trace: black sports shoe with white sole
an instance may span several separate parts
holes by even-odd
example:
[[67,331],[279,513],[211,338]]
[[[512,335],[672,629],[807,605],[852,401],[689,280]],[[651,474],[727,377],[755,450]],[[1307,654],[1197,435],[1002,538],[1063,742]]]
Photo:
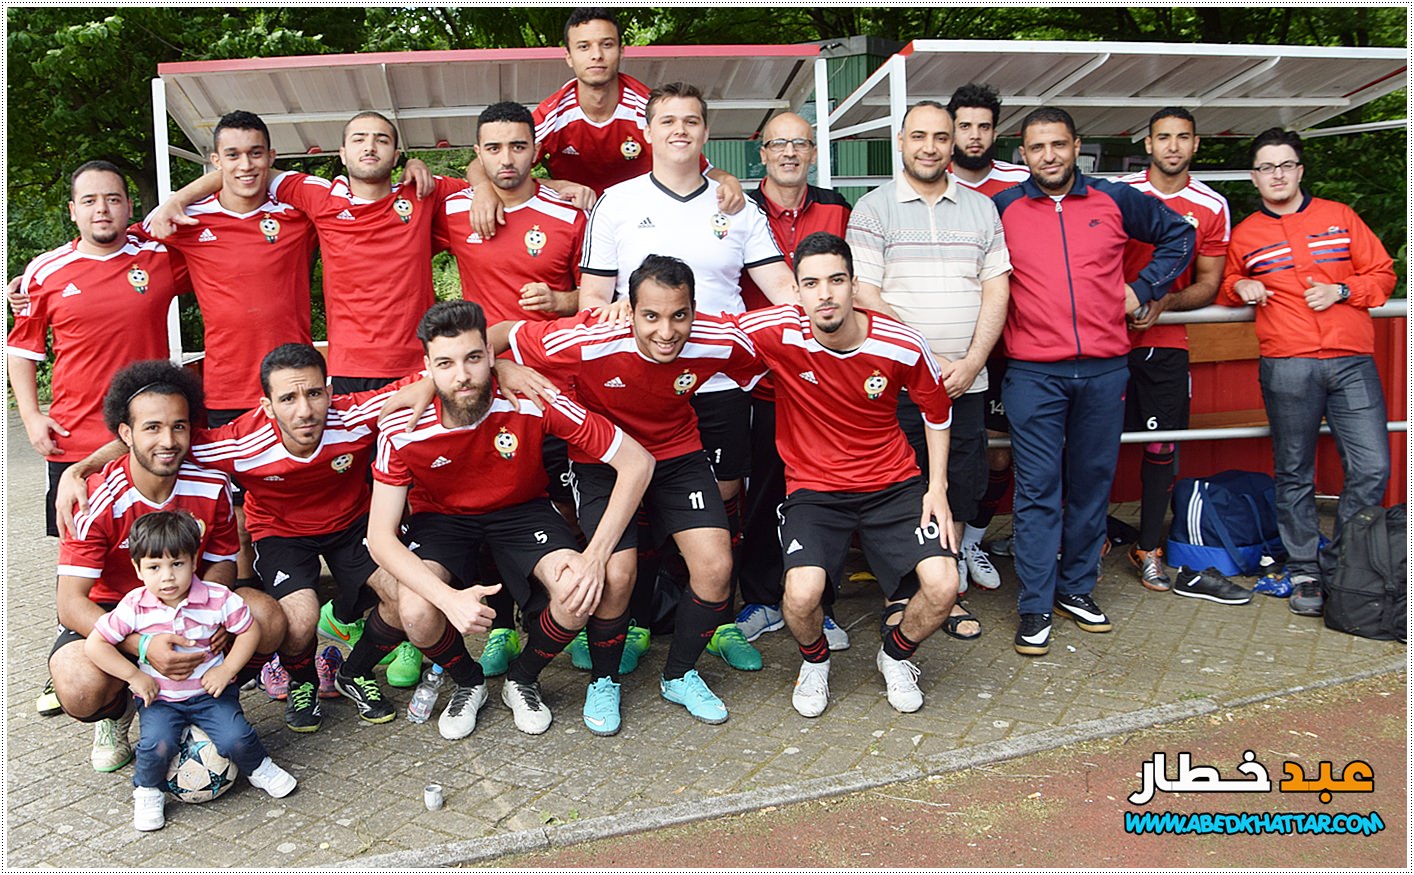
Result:
[[1111,622],[1089,594],[1057,594],[1054,603],[1055,612],[1061,615],[1073,619],[1082,630],[1088,632],[1109,632],[1112,628]]
[[1171,589],[1175,595],[1206,600],[1227,605],[1240,605],[1249,603],[1253,596],[1252,592],[1233,582],[1211,567],[1199,572],[1182,566],[1177,569],[1176,577]]
[[1046,655],[1049,650],[1052,614],[1022,614],[1014,640],[1014,648],[1020,654],[1033,656]]

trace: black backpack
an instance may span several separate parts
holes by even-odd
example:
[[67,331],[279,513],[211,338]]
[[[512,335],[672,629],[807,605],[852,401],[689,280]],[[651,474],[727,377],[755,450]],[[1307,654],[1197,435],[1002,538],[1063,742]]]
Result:
[[1407,563],[1406,506],[1401,504],[1388,509],[1378,506],[1366,507],[1345,522],[1339,535],[1321,555],[1320,562],[1325,585],[1324,621],[1328,628],[1372,639],[1406,641]]

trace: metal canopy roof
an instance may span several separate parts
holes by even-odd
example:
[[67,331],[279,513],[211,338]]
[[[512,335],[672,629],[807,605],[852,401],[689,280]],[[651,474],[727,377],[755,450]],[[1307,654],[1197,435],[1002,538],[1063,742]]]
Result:
[[896,129],[890,118],[895,110],[928,97],[945,103],[957,86],[973,81],[988,83],[999,90],[1004,109],[997,129],[1005,135],[1016,135],[1021,118],[1036,105],[1056,105],[1072,113],[1082,137],[1142,137],[1149,115],[1162,106],[1179,105],[1191,109],[1204,136],[1249,136],[1276,125],[1300,131],[1406,85],[1407,49],[1063,41],[915,40],[888,61],[831,114],[832,138]]
[[[337,151],[344,124],[356,112],[372,108],[396,120],[407,148],[463,147],[474,144],[476,118],[489,104],[508,99],[533,107],[572,77],[561,47],[540,48],[326,55],[159,64],[153,90],[157,120],[170,113],[200,155],[210,150],[212,131],[221,114],[239,107],[260,115],[270,128],[274,147],[282,154]],[[815,44],[795,45],[671,46],[625,47],[624,72],[650,84],[679,80],[694,83],[708,96],[710,129],[715,139],[750,139],[774,110],[798,107],[813,95]]]

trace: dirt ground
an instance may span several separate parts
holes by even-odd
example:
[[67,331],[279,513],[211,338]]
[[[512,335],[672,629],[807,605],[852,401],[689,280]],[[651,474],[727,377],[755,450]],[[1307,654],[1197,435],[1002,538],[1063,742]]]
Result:
[[[1004,763],[860,793],[498,860],[489,865],[514,868],[723,867],[780,868],[868,867],[975,868],[1368,868],[1408,870],[1407,676],[1402,673],[1285,697],[1107,739],[1035,754]],[[1374,835],[1293,834],[1241,835],[1133,835],[1125,832],[1125,812],[1378,814],[1385,828]],[[1235,770],[1248,749],[1268,771],[1274,788],[1269,793],[1157,793],[1146,806],[1131,805],[1127,797],[1141,787],[1141,765],[1163,750],[1173,775],[1178,752],[1190,752],[1193,764],[1215,765],[1223,778],[1242,778]],[[1331,761],[1336,774],[1355,759],[1365,761],[1374,773],[1373,792],[1339,793],[1326,805],[1313,793],[1282,792],[1283,762],[1294,761],[1313,777],[1321,761]]]

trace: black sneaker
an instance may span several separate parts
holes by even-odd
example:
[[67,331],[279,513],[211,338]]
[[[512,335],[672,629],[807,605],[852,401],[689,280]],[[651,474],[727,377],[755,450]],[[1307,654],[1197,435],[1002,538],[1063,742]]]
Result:
[[1109,632],[1113,627],[1108,618],[1089,594],[1057,594],[1054,603],[1056,613],[1073,619],[1084,632]]
[[1207,600],[1228,605],[1238,605],[1250,603],[1253,593],[1233,582],[1211,567],[1198,572],[1186,567],[1180,566],[1177,570],[1176,578],[1171,589],[1176,595]]
[[1321,582],[1310,575],[1292,575],[1293,591],[1289,600],[1289,608],[1292,613],[1303,616],[1321,616],[1323,612],[1324,600]]
[[1051,613],[1042,614],[1022,614],[1014,640],[1014,648],[1019,654],[1036,656],[1048,654],[1051,631]]
[[285,711],[285,721],[288,728],[298,733],[311,733],[319,730],[322,724],[322,714],[317,693],[317,684],[310,682],[298,683],[291,683],[288,692]]
[[334,688],[342,695],[354,702],[363,721],[376,724],[385,723],[394,719],[395,710],[384,698],[375,678],[371,676],[350,677],[341,669],[335,672],[333,679]]

